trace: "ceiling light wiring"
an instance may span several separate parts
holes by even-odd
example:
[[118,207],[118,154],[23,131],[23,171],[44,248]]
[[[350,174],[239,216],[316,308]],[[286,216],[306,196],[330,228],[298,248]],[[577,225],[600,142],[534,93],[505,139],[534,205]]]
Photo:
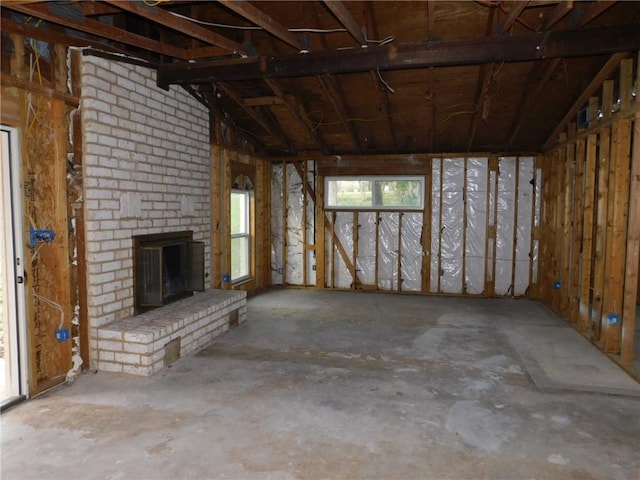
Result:
[[[250,26],[234,25],[204,21],[175,12],[169,11],[172,15],[198,24],[222,28],[240,30],[265,30],[259,26]],[[291,28],[287,31],[294,33],[342,33],[348,31],[344,28],[330,29],[306,28]]]

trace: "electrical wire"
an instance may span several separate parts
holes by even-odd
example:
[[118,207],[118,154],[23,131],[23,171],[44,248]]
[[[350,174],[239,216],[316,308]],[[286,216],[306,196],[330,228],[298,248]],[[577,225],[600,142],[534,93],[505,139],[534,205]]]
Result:
[[473,103],[462,103],[456,104],[450,106],[445,109],[448,110],[458,107],[469,106],[473,106],[473,110],[461,110],[453,112],[447,115],[443,118],[436,122],[436,126],[440,126],[457,116],[462,115],[469,114],[473,114],[477,112],[478,108],[477,104]]
[[381,82],[386,88],[389,92],[394,93],[395,93],[395,90],[385,81],[380,72],[379,68],[376,69],[377,75],[378,77]]
[[[265,30],[259,26],[248,26],[224,24],[220,23],[204,21],[175,12],[169,11],[172,15],[198,24],[215,27],[239,30]],[[348,31],[344,28],[330,29],[304,28],[292,28],[287,31],[295,33],[342,33]]]
[[64,326],[64,322],[65,316],[64,308],[59,304],[36,293],[35,289],[32,288],[33,295],[39,300],[48,305],[60,311],[61,316],[59,326],[60,330]]

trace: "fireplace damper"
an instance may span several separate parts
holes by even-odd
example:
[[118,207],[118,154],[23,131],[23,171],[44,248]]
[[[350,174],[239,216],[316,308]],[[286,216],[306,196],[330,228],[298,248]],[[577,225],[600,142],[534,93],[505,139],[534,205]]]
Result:
[[204,291],[204,242],[193,242],[193,231],[183,231],[157,234],[133,236],[134,254],[134,266],[135,314],[141,313],[192,295],[194,291]]

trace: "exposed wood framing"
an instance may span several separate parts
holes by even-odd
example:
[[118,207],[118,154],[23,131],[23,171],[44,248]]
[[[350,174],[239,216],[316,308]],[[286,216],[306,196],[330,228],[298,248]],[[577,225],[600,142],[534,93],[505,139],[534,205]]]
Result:
[[[633,128],[633,138],[630,174],[630,187],[628,228],[626,246],[626,260],[624,277],[625,281],[623,297],[623,306],[621,334],[621,364],[625,366],[631,366],[635,357],[634,350],[640,347],[634,345],[636,322],[636,313],[639,291],[638,287],[640,274],[640,213],[640,165],[640,112],[635,114]],[[640,85],[640,69],[636,68],[636,85]],[[637,58],[637,65],[640,65],[640,54]]]
[[343,50],[327,52],[313,52],[303,55],[283,55],[224,61],[200,62],[196,64],[179,62],[160,66],[158,70],[158,83],[162,86],[185,83],[190,84],[268,78],[308,76],[326,73],[352,73],[376,70],[424,68],[434,66],[478,65],[476,64],[536,60],[548,58],[575,57],[633,51],[640,41],[640,31],[632,24],[627,26],[601,27],[580,30],[556,31],[528,35],[467,40],[446,40],[417,43],[386,45],[375,48]]
[[127,11],[190,36],[220,48],[220,54],[231,52],[233,53],[246,54],[246,49],[240,44],[231,40],[224,36],[216,33],[210,29],[202,27],[189,20],[173,15],[169,12],[161,8],[149,7],[139,2],[127,2],[112,0],[103,0],[117,8]]
[[[558,244],[557,234],[550,231],[543,237],[544,269],[553,275],[555,271],[549,258],[560,257],[563,265],[570,264],[570,270],[562,269],[558,278],[569,285],[570,310],[565,312],[551,290],[544,288],[540,297],[595,342],[597,346],[624,366],[630,366],[636,356],[638,348],[634,337],[638,281],[639,209],[638,174],[638,145],[639,102],[632,94],[634,58],[623,58],[606,68],[608,75],[600,78],[601,85],[590,85],[587,90],[598,95],[587,98],[583,95],[572,111],[577,112],[587,104],[589,124],[579,132],[570,131],[552,153],[547,153],[544,169],[546,182],[557,182],[553,188],[545,188],[544,205],[546,218],[553,212],[565,211],[564,220],[571,219],[572,236],[571,247],[567,253],[565,243]],[[571,178],[575,179],[572,205],[566,205],[572,183]],[[556,222],[556,231],[567,233],[566,226]],[[569,177],[558,185],[556,178],[563,172]],[[617,82],[610,77],[618,66],[619,77]],[[561,155],[567,153],[566,164],[562,165]],[[575,173],[569,164],[575,160]]]

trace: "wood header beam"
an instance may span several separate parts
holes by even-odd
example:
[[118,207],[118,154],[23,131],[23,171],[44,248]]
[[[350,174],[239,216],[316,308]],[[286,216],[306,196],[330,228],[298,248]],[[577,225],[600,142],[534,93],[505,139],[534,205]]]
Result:
[[354,73],[377,69],[386,70],[468,65],[491,63],[539,60],[550,58],[600,55],[638,50],[640,43],[640,29],[636,23],[630,25],[530,34],[530,35],[432,41],[403,44],[392,44],[381,46],[337,51],[228,60],[223,62],[177,63],[158,66],[158,85],[205,83],[254,79],[308,76],[326,73]]

